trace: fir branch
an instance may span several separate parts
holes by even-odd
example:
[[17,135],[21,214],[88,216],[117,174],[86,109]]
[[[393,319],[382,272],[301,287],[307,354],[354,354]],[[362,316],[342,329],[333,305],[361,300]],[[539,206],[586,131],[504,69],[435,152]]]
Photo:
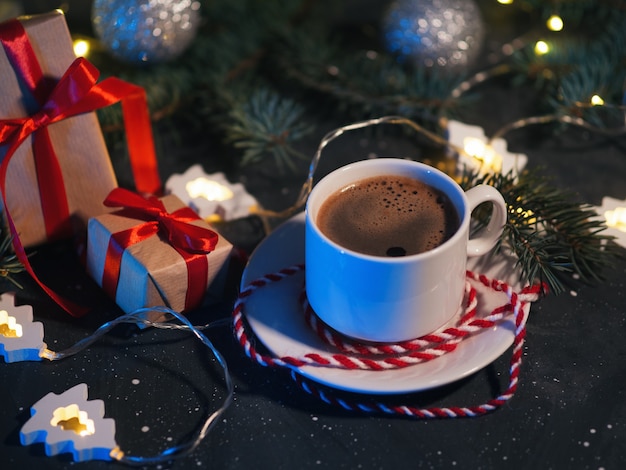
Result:
[[[626,9],[612,8],[610,1],[592,0],[581,0],[574,2],[563,2],[559,0],[547,2],[539,1],[535,8],[541,12],[545,7],[543,22],[551,14],[557,13],[563,18],[566,28],[562,31],[555,33],[545,30],[539,22],[537,29],[538,36],[549,44],[549,51],[545,54],[536,54],[534,50],[534,40],[512,55],[512,62],[520,74],[525,74],[540,87],[552,84],[546,91],[549,97],[556,99],[563,91],[559,88],[562,80],[572,74],[585,74],[593,80],[586,80],[589,86],[597,91],[604,88],[621,89],[623,82],[623,62],[626,57]],[[580,95],[572,100],[582,101],[588,96]],[[593,69],[598,69],[595,75]]]
[[598,21],[609,19],[613,15],[626,11],[626,6],[622,0],[578,0],[574,1],[566,0],[523,0],[524,5],[521,9],[538,12],[539,17],[544,21],[554,14],[558,14],[573,26],[580,26],[581,24],[602,25]]
[[[509,216],[501,242],[508,246],[517,259],[516,264],[526,282],[546,282],[551,291],[558,294],[565,289],[565,275],[576,275],[584,282],[602,281],[602,270],[611,266],[617,256],[623,256],[623,252],[613,241],[613,237],[603,234],[606,226],[590,205],[577,203],[572,194],[550,186],[548,179],[536,170],[524,172],[517,176],[512,173],[480,175],[477,171],[464,173],[461,184],[465,189],[480,184],[490,184],[501,192],[509,208]],[[484,210],[476,213],[480,226],[488,220],[488,214]]]
[[[22,272],[25,270],[24,266],[18,259],[16,255],[13,251],[12,242],[12,237],[5,228],[1,228],[0,233],[0,276],[6,279],[18,288],[22,289],[22,286],[13,276]],[[5,227],[4,223],[2,227]]]
[[314,33],[302,28],[296,31],[291,31],[277,42],[275,57],[277,67],[289,78],[302,87],[334,101],[342,109],[352,111],[359,119],[382,115],[402,115],[415,120],[433,120],[442,112],[452,116],[455,110],[467,100],[451,99],[451,93],[465,78],[459,74],[451,74],[439,69],[414,68],[404,65],[385,53],[371,50],[351,50],[341,45],[339,41],[322,33],[318,27]]
[[[226,140],[245,152],[239,160],[243,164],[260,162],[263,155],[275,158],[288,168],[296,133],[290,132],[289,146],[280,145],[268,153],[260,143],[274,140],[283,134],[266,133],[261,140],[262,129],[256,128],[253,138],[240,133],[258,118],[241,114],[252,108],[243,106],[256,88],[274,89],[286,101],[292,100],[308,112],[332,110],[333,116],[345,120],[360,120],[383,115],[401,115],[419,122],[436,122],[441,116],[456,118],[472,103],[470,91],[478,94],[482,80],[464,80],[463,73],[399,64],[370,33],[367,41],[352,28],[337,28],[342,9],[341,2],[301,0],[280,0],[260,2],[254,0],[220,1],[201,0],[204,21],[196,39],[185,53],[170,63],[141,66],[120,63],[100,56],[94,60],[104,75],[115,75],[146,88],[153,121],[179,116],[204,127],[217,125]],[[513,82],[531,81],[540,93],[538,114],[552,117],[526,123],[565,122],[588,123],[592,131],[619,131],[619,122],[623,123],[623,85],[626,75],[626,7],[619,0],[578,0],[574,2],[559,0],[524,0],[535,21],[526,37],[548,36],[552,48],[549,54],[539,56],[533,51],[534,42],[504,58],[500,66],[512,70]],[[122,114],[119,105],[98,110],[105,131],[122,129]],[[567,28],[559,34],[545,31],[545,19],[555,12],[563,17]],[[606,106],[588,106],[591,93],[601,95]],[[274,131],[281,126],[277,123],[266,130]],[[381,26],[368,24],[368,31]]]
[[282,97],[278,94],[267,89],[261,89],[254,92],[250,99],[233,107],[229,114],[229,125],[225,127],[226,141],[233,144],[235,148],[245,149],[242,159],[242,165],[261,162],[266,154],[272,155],[280,171],[288,168],[293,171],[297,169],[292,159],[308,160],[306,156],[297,151],[291,144],[310,132],[313,128],[304,121],[304,108],[293,101]]

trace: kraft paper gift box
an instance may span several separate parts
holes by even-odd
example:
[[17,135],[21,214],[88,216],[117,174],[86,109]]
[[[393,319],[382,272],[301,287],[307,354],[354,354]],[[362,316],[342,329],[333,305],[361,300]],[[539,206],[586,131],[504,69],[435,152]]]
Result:
[[[222,277],[227,267],[232,245],[174,195],[169,195],[159,199],[169,214],[184,213],[194,219],[188,223],[217,234],[217,242],[211,252],[201,255],[206,260],[205,275],[193,275],[191,269],[186,260],[181,254],[164,236],[164,231],[148,236],[136,243],[130,242],[122,242],[118,244],[118,252],[122,249],[119,266],[107,275],[104,271],[111,271],[111,259],[116,255],[110,245],[114,237],[136,231],[143,231],[146,224],[155,223],[142,217],[138,218],[124,209],[90,219],[88,226],[87,270],[92,278],[112,296],[120,308],[128,313],[143,307],[166,306],[178,312],[190,310],[198,306],[210,285]],[[187,298],[190,288],[196,290],[195,301]],[[129,192],[118,188],[117,193],[127,197]],[[163,315],[151,314],[150,319],[157,321]]]
[[[71,237],[74,230],[85,229],[88,218],[108,211],[101,202],[117,183],[96,114],[92,112],[53,123],[48,128],[51,142],[57,156],[67,197],[69,213],[73,227],[66,227],[57,233],[57,238]],[[7,205],[23,246],[28,247],[49,241],[41,205],[38,179],[32,145],[33,136],[29,136],[16,150],[7,168],[5,194]],[[58,81],[75,59],[70,35],[63,14],[58,11],[51,14],[20,18],[20,22],[26,31],[44,75],[48,80]],[[4,49],[0,47],[0,119],[15,118],[32,114],[38,109],[34,98],[23,92],[23,88]],[[4,152],[0,147],[0,157],[4,158]]]
[[[152,193],[160,189],[145,93],[141,88],[113,77],[96,84],[99,72],[83,58],[77,59],[74,54],[72,40],[63,13],[56,11],[48,14],[23,17],[0,23],[0,125],[0,160],[6,167],[6,176],[1,183],[7,210],[15,226],[19,245],[16,251],[50,241],[86,235],[87,219],[108,211],[102,202],[110,191],[118,185],[95,110],[121,101],[132,169],[138,191]],[[17,130],[21,136],[27,126],[34,130],[14,149],[11,140],[16,134],[10,127],[20,120],[22,127]],[[88,100],[78,101],[90,93],[104,97],[95,104],[85,105]],[[63,83],[69,84],[65,95],[57,93]],[[79,82],[87,76],[90,80]]]

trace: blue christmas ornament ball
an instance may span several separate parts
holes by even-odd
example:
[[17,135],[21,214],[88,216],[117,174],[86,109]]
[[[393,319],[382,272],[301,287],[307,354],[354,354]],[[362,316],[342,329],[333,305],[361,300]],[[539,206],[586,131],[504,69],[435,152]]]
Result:
[[467,68],[473,64],[480,53],[485,35],[485,27],[479,7],[473,0],[396,0],[389,5],[384,17],[382,27],[386,48],[401,60],[417,66],[457,69]]
[[196,0],[140,0],[136,1],[120,0],[94,0],[92,11],[92,24],[96,35],[113,56],[123,61],[133,63],[158,63],[175,59],[187,48],[196,36],[200,20],[200,2]]

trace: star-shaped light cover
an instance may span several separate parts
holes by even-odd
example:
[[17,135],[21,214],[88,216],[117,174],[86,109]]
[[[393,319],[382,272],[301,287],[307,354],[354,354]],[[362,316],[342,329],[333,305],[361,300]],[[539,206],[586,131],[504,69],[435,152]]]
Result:
[[40,352],[47,347],[43,340],[44,334],[43,324],[39,322],[33,322],[33,316],[32,307],[28,305],[16,306],[14,305],[15,298],[13,293],[5,293],[0,296],[0,353],[4,358],[5,362],[34,361],[41,360]]
[[626,248],[626,200],[620,200],[609,197],[604,197],[602,201],[602,207],[596,207],[596,210],[601,219],[606,223],[607,227],[606,231],[604,233],[615,237],[615,242]]
[[503,138],[496,138],[490,143],[481,127],[464,124],[457,121],[449,121],[447,128],[449,142],[459,148],[465,151],[459,155],[458,165],[461,172],[465,167],[476,169],[483,173],[499,173],[506,174],[511,171],[519,172],[526,166],[528,158],[525,154],[508,152],[507,143]]
[[75,386],[59,395],[50,392],[31,407],[31,417],[23,426],[20,432],[20,438],[22,445],[29,445],[35,443],[44,443],[46,455],[51,456],[63,453],[72,453],[75,461],[98,460],[113,460],[113,450],[118,448],[115,439],[115,423],[113,419],[104,419],[104,403],[100,400],[94,400],[88,401],[88,388],[86,384],[82,383]]
[[251,210],[258,205],[256,199],[246,191],[245,187],[240,183],[230,183],[222,172],[206,174],[201,165],[195,164],[189,168],[182,174],[172,174],[166,182],[166,191],[175,195],[195,211],[202,218],[210,222],[221,220],[226,221],[248,216]]

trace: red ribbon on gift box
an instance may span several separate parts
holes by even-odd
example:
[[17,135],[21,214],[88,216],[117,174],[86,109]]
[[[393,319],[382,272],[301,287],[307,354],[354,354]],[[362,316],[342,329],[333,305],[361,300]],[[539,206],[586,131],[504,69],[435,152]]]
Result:
[[119,278],[123,252],[132,245],[159,234],[183,257],[187,266],[187,288],[185,304],[185,310],[201,304],[208,282],[208,260],[206,255],[215,249],[219,238],[217,233],[207,228],[189,223],[201,219],[193,210],[186,206],[169,214],[161,201],[155,197],[146,198],[122,188],[115,188],[103,202],[108,207],[123,207],[119,214],[135,219],[145,220],[145,222],[111,235],[107,249],[102,279],[102,289],[115,299]]
[[6,173],[12,155],[29,135],[34,134],[33,147],[42,207],[47,232],[52,238],[66,230],[69,217],[68,203],[58,160],[49,138],[47,126],[66,118],[93,111],[121,101],[129,152],[136,188],[139,192],[151,194],[157,193],[161,187],[156,161],[152,133],[145,92],[142,88],[110,76],[97,85],[99,71],[84,58],[77,58],[58,82],[54,85],[44,76],[26,32],[19,20],[11,20],[0,25],[0,41],[11,64],[27,91],[31,93],[41,107],[33,116],[23,118],[0,120],[0,142],[8,148],[0,167],[0,188],[6,219],[12,235],[16,255],[27,271],[56,302],[72,315],[78,316],[85,313],[86,309],[60,296],[40,281],[33,271],[20,240],[6,203]]

